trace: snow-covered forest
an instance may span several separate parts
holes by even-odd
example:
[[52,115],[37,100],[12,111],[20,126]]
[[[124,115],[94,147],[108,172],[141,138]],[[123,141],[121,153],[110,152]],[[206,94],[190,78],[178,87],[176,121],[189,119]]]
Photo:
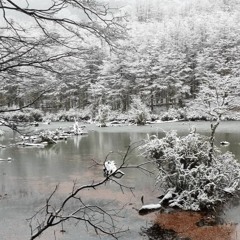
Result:
[[[82,37],[72,38],[69,34],[71,49],[65,46],[66,28],[57,28],[56,24],[48,24],[48,36],[41,29],[31,28],[31,21],[21,23],[25,30],[22,36],[32,42],[32,50],[26,49],[25,46],[13,39],[1,38],[0,51],[3,55],[0,59],[0,77],[1,81],[0,94],[1,106],[12,107],[20,107],[26,105],[39,95],[42,91],[46,90],[41,98],[31,106],[44,112],[73,112],[80,111],[83,117],[94,117],[98,115],[99,105],[111,111],[125,113],[130,110],[134,99],[139,98],[144,105],[148,106],[150,113],[158,113],[162,111],[169,111],[169,115],[173,115],[177,117],[200,118],[204,115],[201,111],[197,113],[190,108],[196,109],[197,103],[192,101],[197,97],[200,90],[207,84],[210,90],[216,87],[215,83],[223,85],[227,82],[235,91],[235,98],[238,94],[235,87],[239,81],[239,74],[240,50],[239,46],[240,26],[240,3],[236,0],[223,0],[209,1],[187,0],[159,1],[155,0],[141,1],[126,1],[116,0],[110,2],[117,25],[124,27],[127,31],[123,33],[114,29],[110,38],[115,38],[113,42],[103,38],[99,40],[96,35],[84,32],[85,29],[78,33]],[[10,37],[12,30],[2,28],[1,35]],[[234,106],[230,109],[236,113],[239,109]],[[34,45],[33,39],[39,39],[38,45]],[[230,93],[223,91],[222,95]],[[51,38],[59,41],[51,41]]]
[[[209,135],[204,137],[193,127],[186,136],[179,135],[174,131],[165,132],[165,137],[159,138],[160,125],[147,131],[156,130],[156,135],[147,135],[147,139],[137,136],[135,143],[130,135],[126,137],[128,149],[115,154],[121,157],[121,163],[107,158],[113,153],[112,148],[103,163],[92,158],[90,154],[84,156],[84,162],[89,157],[95,163],[89,168],[100,167],[105,179],[80,187],[74,182],[72,193],[63,200],[59,207],[51,206],[52,200],[58,190],[57,186],[47,199],[45,206],[30,219],[31,239],[35,239],[47,229],[72,219],[89,224],[93,229],[116,239],[118,234],[122,234],[125,230],[115,228],[114,218],[119,213],[112,211],[108,212],[96,205],[88,207],[80,197],[83,189],[94,189],[109,182],[115,183],[121,190],[125,189],[132,192],[133,188],[118,181],[130,168],[144,171],[149,174],[155,174],[144,165],[149,164],[157,171],[157,182],[162,194],[157,204],[151,205],[155,209],[168,207],[196,211],[206,210],[213,211],[235,197],[239,199],[240,181],[240,164],[233,154],[227,151],[222,153],[215,140],[217,128],[222,120],[240,120],[240,46],[240,0],[234,0],[98,0],[45,0],[40,4],[35,0],[0,0],[0,125],[12,129],[14,142],[19,133],[21,142],[0,146],[11,154],[11,149],[17,150],[26,147],[38,147],[44,149],[49,153],[56,151],[56,158],[61,151],[51,146],[57,144],[64,150],[67,145],[71,151],[66,151],[79,166],[80,141],[89,140],[84,146],[96,147],[90,140],[95,139],[100,149],[105,150],[104,131],[98,126],[128,125],[124,131],[128,132],[133,124],[140,125],[167,120],[211,120]],[[73,212],[66,215],[66,209],[72,200],[79,200],[80,206]],[[144,162],[131,166],[128,162],[136,152]],[[40,125],[43,129],[34,131],[34,135],[25,134],[29,125],[36,127]],[[138,210],[152,210],[144,203],[142,194],[141,201],[143,206]],[[52,125],[59,126],[54,130],[47,126],[51,121],[57,121]],[[12,162],[12,157],[0,159],[4,162]],[[84,120],[95,124],[77,125]],[[113,141],[110,136],[111,128],[107,133],[109,143]],[[225,140],[217,143],[224,145],[231,144]],[[63,161],[67,160],[66,166],[70,166],[69,155]],[[187,123],[179,123],[180,129]],[[71,123],[58,121],[76,121]],[[6,131],[1,131],[0,135],[4,135]],[[70,137],[74,141],[66,141]],[[108,146],[118,147],[118,144]],[[4,171],[1,176],[7,176]],[[101,156],[98,149],[97,156]]]

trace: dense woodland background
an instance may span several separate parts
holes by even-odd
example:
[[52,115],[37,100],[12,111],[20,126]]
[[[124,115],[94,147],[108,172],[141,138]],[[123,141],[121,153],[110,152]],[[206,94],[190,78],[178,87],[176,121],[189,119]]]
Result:
[[[240,2],[236,0],[178,0],[118,1],[111,1],[111,6],[115,8],[114,13],[119,25],[124,25],[127,29],[127,35],[117,39],[114,47],[98,39],[92,35],[86,34],[81,38],[71,39],[72,47],[71,52],[63,45],[45,38],[41,32],[30,27],[26,37],[40,38],[41,42],[21,60],[22,65],[9,68],[6,61],[0,64],[0,77],[1,81],[0,92],[0,98],[1,106],[13,107],[26,105],[44,89],[48,89],[40,100],[35,102],[33,107],[45,112],[73,111],[78,110],[94,116],[100,106],[107,106],[110,111],[127,112],[131,107],[133,99],[140,98],[143,104],[147,105],[152,113],[158,113],[162,109],[184,109],[189,107],[192,101],[197,95],[203,83],[212,81],[219,82],[227,78],[236,84],[239,82],[240,65]],[[50,56],[54,52],[59,52],[59,56],[64,53],[68,53],[68,58],[58,58],[44,66],[44,62],[40,63],[42,57]],[[54,39],[60,39],[68,33],[58,31],[53,23],[50,27]],[[14,48],[22,49],[25,47],[8,43],[8,51],[14,52]],[[0,51],[7,51],[6,45],[1,41]],[[27,64],[30,58],[36,58],[36,63]],[[112,32],[112,35],[117,37],[117,33]],[[38,70],[37,64],[42,64]],[[22,58],[19,54],[16,58]]]
[[[26,122],[52,120],[75,121],[73,131],[40,132],[37,136],[22,136],[22,146],[43,146],[43,141],[53,145],[61,137],[84,134],[77,120],[89,120],[98,121],[99,126],[107,126],[108,121],[116,120],[109,125],[121,123],[144,125],[147,121],[180,119],[185,120],[210,120],[210,137],[206,138],[198,134],[194,128],[184,137],[177,136],[176,131],[166,132],[166,136],[160,139],[156,136],[149,136],[143,143],[139,141],[129,146],[122,158],[120,168],[116,167],[114,161],[108,159],[109,153],[104,162],[106,177],[99,182],[92,181],[90,185],[79,186],[74,182],[72,191],[57,208],[51,200],[57,191],[58,185],[47,200],[45,205],[29,220],[32,240],[36,238],[49,228],[72,219],[82,222],[93,227],[96,233],[101,232],[115,238],[126,231],[115,227],[115,219],[119,212],[112,209],[107,211],[97,206],[89,206],[81,200],[80,191],[87,189],[93,189],[104,184],[122,169],[134,168],[149,172],[144,167],[146,163],[155,163],[158,170],[157,181],[164,193],[156,208],[165,205],[191,211],[212,210],[216,213],[216,206],[220,206],[232,197],[239,197],[240,183],[240,165],[231,152],[223,153],[215,147],[215,138],[216,130],[222,120],[239,119],[240,107],[240,67],[240,0],[137,0],[133,1],[109,0],[94,1],[82,0],[42,0],[41,4],[35,0],[0,0],[0,88],[0,124],[8,127],[22,134],[26,128]],[[131,158],[131,153],[138,148],[148,162],[133,166],[127,164]],[[115,180],[120,189],[132,189]],[[80,205],[72,211],[72,200],[76,200]],[[228,142],[222,140],[221,144],[227,146]],[[35,127],[40,124],[34,122]],[[146,205],[145,210],[150,208]]]

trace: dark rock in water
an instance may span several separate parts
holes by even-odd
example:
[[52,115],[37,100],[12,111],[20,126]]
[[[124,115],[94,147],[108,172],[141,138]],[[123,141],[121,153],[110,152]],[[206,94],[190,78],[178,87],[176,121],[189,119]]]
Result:
[[146,215],[153,212],[158,211],[155,209],[140,209],[138,213],[140,214],[138,215]]
[[230,143],[226,141],[221,141],[220,144],[222,146],[226,146],[230,145]]

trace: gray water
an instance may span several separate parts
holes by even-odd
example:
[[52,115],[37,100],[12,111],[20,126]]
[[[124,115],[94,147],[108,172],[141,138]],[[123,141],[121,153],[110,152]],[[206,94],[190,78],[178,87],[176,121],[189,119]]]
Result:
[[[197,131],[208,136],[211,123],[203,122],[186,123],[180,122],[155,124],[142,127],[134,126],[99,128],[93,125],[87,125],[88,136],[78,136],[70,138],[66,141],[62,141],[53,146],[43,148],[11,147],[0,150],[0,158],[5,159],[11,157],[14,161],[1,161],[0,166],[0,240],[6,240],[29,239],[30,233],[30,229],[26,219],[34,215],[35,211],[39,209],[45,203],[45,199],[50,195],[56,185],[60,184],[58,196],[65,197],[71,192],[74,180],[80,185],[103,179],[102,168],[98,166],[91,167],[94,163],[91,159],[102,163],[109,152],[112,151],[124,153],[128,145],[138,141],[147,137],[147,134],[157,134],[164,137],[164,131],[175,129],[182,135],[188,133],[191,126],[195,127]],[[116,207],[126,204],[124,215],[119,224],[131,229],[123,235],[122,239],[146,239],[139,234],[142,226],[149,225],[154,216],[139,216],[137,210],[141,205],[141,197],[143,194],[145,203],[156,203],[159,195],[160,191],[154,187],[154,176],[149,176],[135,169],[125,170],[125,176],[119,181],[127,186],[135,187],[133,194],[126,189],[123,194],[114,183],[110,182],[105,186],[95,191],[89,191],[86,197],[87,200],[99,204],[103,202],[115,200]],[[223,152],[230,151],[234,153],[236,158],[240,160],[240,122],[223,122],[219,127],[216,136],[216,144],[219,145],[220,141],[227,141],[231,144],[226,147],[221,147]],[[38,239],[62,239],[66,240],[99,239],[90,228],[88,232],[83,225],[79,224],[75,227],[73,223],[67,223],[64,227],[66,234],[60,234],[58,229],[51,229],[44,234]],[[236,222],[240,222],[240,218],[238,214],[240,207],[236,207],[227,211],[225,217]],[[7,132],[5,136],[0,138],[0,144],[4,144],[17,141],[17,136],[13,135],[12,132]],[[56,128],[60,126],[64,128],[72,125],[72,123],[56,123],[49,125],[40,125],[39,128]],[[129,159],[130,164],[138,164],[144,160],[134,152]],[[121,159],[118,154],[114,154],[110,157],[115,160],[117,164],[121,164]],[[152,166],[146,166],[149,170],[153,170]],[[110,239],[108,236],[101,239]]]

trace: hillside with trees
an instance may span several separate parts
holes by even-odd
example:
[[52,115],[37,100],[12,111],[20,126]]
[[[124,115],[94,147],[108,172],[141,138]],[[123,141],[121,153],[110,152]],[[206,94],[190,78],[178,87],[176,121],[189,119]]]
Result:
[[[240,2],[233,0],[229,1],[219,0],[213,2],[209,0],[159,1],[154,0],[142,1],[110,1],[110,7],[114,7],[114,29],[102,29],[105,20],[100,17],[92,20],[93,11],[88,18],[98,26],[88,30],[86,26],[79,32],[73,30],[67,25],[59,29],[59,23],[50,24],[47,28],[42,25],[37,31],[29,27],[29,31],[18,31],[15,25],[11,26],[10,21],[2,28],[0,74],[2,84],[0,91],[1,106],[9,108],[25,106],[40,93],[44,90],[44,94],[39,100],[34,102],[33,107],[44,112],[58,113],[71,110],[82,113],[82,117],[93,118],[97,115],[97,106],[107,105],[110,110],[125,113],[129,111],[135,97],[140,98],[143,104],[147,105],[151,113],[162,114],[167,111],[174,111],[173,115],[190,119],[198,119],[207,118],[198,112],[193,114],[191,109],[192,103],[205,83],[214,81],[219,83],[230,82],[235,86],[239,81],[239,67],[240,56],[239,39],[240,33],[239,18]],[[125,27],[128,35],[121,35],[121,27]],[[39,23],[41,15],[36,15],[35,23]],[[240,109],[234,108],[236,114]],[[109,30],[111,34],[104,35]],[[15,48],[19,51],[10,51]],[[100,36],[102,40],[96,40]]]

